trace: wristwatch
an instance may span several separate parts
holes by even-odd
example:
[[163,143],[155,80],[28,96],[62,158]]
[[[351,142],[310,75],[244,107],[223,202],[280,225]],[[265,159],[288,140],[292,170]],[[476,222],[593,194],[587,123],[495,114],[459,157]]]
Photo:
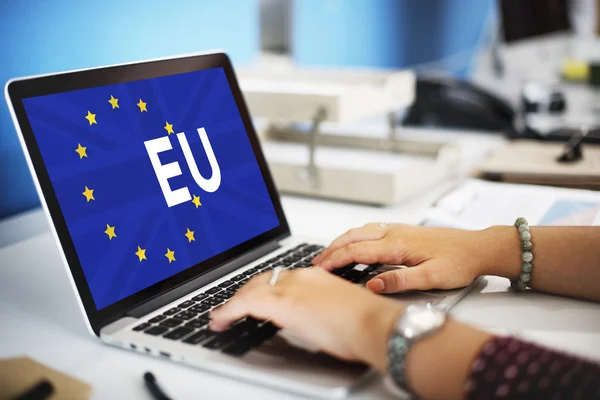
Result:
[[414,304],[408,306],[398,320],[388,342],[388,370],[391,377],[398,388],[407,393],[412,395],[407,385],[405,373],[406,361],[406,357],[413,345],[421,339],[434,333],[440,329],[444,324],[446,320],[446,316],[444,312],[430,304]]

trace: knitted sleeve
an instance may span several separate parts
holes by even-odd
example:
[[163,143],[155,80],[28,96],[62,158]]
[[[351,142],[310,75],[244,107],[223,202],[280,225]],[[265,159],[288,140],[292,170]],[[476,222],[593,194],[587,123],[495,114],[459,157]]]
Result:
[[549,400],[570,399],[600,399],[600,365],[577,357],[553,350],[512,337],[494,337],[485,344],[472,365],[470,375],[465,384],[465,398],[472,400],[495,399],[545,399]]

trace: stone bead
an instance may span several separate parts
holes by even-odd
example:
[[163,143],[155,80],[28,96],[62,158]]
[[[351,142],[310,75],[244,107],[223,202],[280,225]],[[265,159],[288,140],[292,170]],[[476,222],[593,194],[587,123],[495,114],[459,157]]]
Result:
[[531,275],[530,273],[522,272],[520,275],[520,281],[525,282],[525,283],[530,281],[531,277]]
[[530,263],[533,259],[533,254],[530,252],[525,252],[522,254],[522,258],[523,262]]
[[522,272],[529,273],[532,271],[532,264],[528,262],[524,262],[522,266]]
[[523,225],[519,225],[518,228],[519,232],[522,233],[526,231],[529,232],[530,230],[529,225],[527,224],[521,224]]
[[515,221],[515,226],[518,227],[524,224],[528,225],[526,218],[520,217]]
[[515,286],[515,290],[520,291],[524,291],[526,289],[527,285],[526,283],[521,281],[517,281],[516,285]]
[[520,234],[521,241],[530,241],[531,239],[531,233],[529,231],[525,231]]
[[522,242],[522,250],[525,251],[531,251],[533,246],[532,245],[531,241],[526,241]]

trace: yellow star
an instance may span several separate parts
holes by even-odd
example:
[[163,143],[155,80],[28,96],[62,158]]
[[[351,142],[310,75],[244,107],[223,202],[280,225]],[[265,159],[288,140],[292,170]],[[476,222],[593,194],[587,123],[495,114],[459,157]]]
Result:
[[173,130],[173,125],[168,123],[167,121],[166,124],[164,128],[168,133],[169,135],[175,132]]
[[82,144],[78,144],[78,148],[75,150],[79,155],[81,160],[84,157],[88,157],[86,152],[87,148],[88,147],[84,147],[80,145]]
[[200,198],[198,196],[194,195],[193,194],[193,198],[192,203],[195,204],[196,208],[197,208],[202,205],[200,202]]
[[110,241],[112,238],[117,236],[115,233],[115,226],[111,226],[107,224],[107,229],[103,232],[108,235]]
[[170,264],[172,261],[176,261],[175,259],[174,252],[168,248],[167,249],[167,254],[166,252],[165,257],[167,257],[169,261]]
[[138,245],[137,252],[134,254],[138,256],[140,262],[147,259],[145,254],[146,250],[147,249],[143,249],[139,246]]
[[143,102],[141,98],[140,97],[139,103],[138,101],[137,105],[140,109],[140,112],[147,112],[147,108],[146,107],[147,103]]
[[96,119],[96,114],[92,114],[88,109],[88,113],[86,117],[85,118],[89,121],[89,125],[97,124]]
[[187,231],[185,235],[188,239],[189,242],[194,241],[195,241],[194,235],[194,231],[192,231],[188,228],[187,227]]
[[93,194],[94,190],[90,189],[86,186],[85,185],[85,190],[82,194],[86,197],[87,202],[89,202],[91,200],[95,200],[94,196]]
[[111,98],[107,101],[111,104],[112,108],[112,109],[119,108],[120,108],[118,104],[118,99],[113,97],[111,94]]

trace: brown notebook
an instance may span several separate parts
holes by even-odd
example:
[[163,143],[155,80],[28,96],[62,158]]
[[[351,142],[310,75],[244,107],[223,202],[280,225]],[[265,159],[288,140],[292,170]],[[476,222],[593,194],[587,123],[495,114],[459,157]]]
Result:
[[48,398],[54,400],[64,399],[72,400],[89,399],[91,392],[91,388],[88,384],[62,373],[47,367],[27,357],[20,357],[9,359],[0,359],[0,400],[7,400],[16,398],[32,388],[37,384],[43,380],[49,381],[52,385],[54,389],[53,394]]

